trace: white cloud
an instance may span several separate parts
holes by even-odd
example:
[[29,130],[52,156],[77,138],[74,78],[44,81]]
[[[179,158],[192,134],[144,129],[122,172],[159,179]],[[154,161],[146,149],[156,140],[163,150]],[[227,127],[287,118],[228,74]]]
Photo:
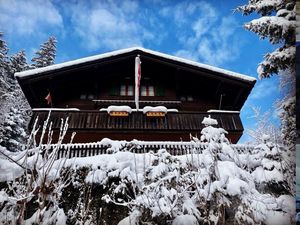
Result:
[[278,93],[278,85],[273,82],[272,82],[265,80],[263,81],[261,81],[255,85],[250,96],[250,98],[255,100],[267,97],[274,94],[274,93]]
[[195,2],[186,1],[179,3],[173,7],[169,6],[164,7],[159,11],[161,16],[172,18],[177,27],[181,29],[176,36],[178,41],[182,44],[182,49],[179,50],[174,54],[181,57],[187,57],[190,59],[217,66],[221,66],[227,62],[235,60],[240,55],[240,48],[242,43],[235,34],[238,27],[239,26],[232,15],[222,17],[219,11],[211,4],[203,1]]
[[99,4],[92,3],[89,5],[85,3],[79,3],[71,5],[71,20],[76,33],[81,37],[83,46],[90,50],[95,50],[99,48],[104,48],[109,50],[134,46],[143,46],[144,40],[151,40],[155,37],[152,33],[140,24],[138,11],[139,5],[134,1],[123,1],[121,5],[122,6],[116,5],[114,1],[104,1]]
[[194,54],[193,53],[193,52],[186,50],[180,50],[176,52],[176,55],[179,57],[191,60],[196,61],[198,60],[198,56]]
[[33,0],[29,1],[15,0],[11,0],[9,1],[1,1],[0,8],[0,26],[6,34],[7,33],[17,35],[36,35],[43,30],[43,27],[59,28],[63,28],[63,21],[62,17],[51,1],[47,0]]
[[217,22],[208,26],[209,33],[205,35],[197,37],[197,32],[195,36],[197,39],[197,44],[198,48],[196,50],[198,57],[201,61],[209,64],[218,66],[222,65],[227,62],[235,59],[239,56],[240,52],[240,43],[234,36],[235,30],[237,26],[236,22],[234,21],[232,17],[225,17],[221,19],[221,23],[217,24]]

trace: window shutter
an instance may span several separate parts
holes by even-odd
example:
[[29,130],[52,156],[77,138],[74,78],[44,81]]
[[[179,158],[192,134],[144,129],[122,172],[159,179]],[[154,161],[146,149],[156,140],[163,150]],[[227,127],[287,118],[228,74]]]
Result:
[[119,88],[115,87],[112,87],[110,90],[109,95],[112,96],[117,96],[121,93],[120,92]]
[[156,92],[157,96],[164,97],[165,96],[165,92],[164,88],[163,88],[159,86],[157,87],[156,88]]

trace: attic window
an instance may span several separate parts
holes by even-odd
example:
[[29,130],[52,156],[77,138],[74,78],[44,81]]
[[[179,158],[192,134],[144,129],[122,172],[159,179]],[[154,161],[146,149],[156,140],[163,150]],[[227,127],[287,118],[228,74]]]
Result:
[[145,85],[147,86],[141,86],[141,96],[155,96],[154,86],[150,85]]
[[188,101],[189,102],[193,102],[194,100],[193,96],[180,96],[180,101],[184,101],[182,102]]
[[90,100],[94,99],[94,95],[90,94],[87,96],[88,100]]
[[192,96],[187,96],[187,101],[191,101],[189,102],[194,101],[194,100]]
[[80,96],[80,100],[86,100],[87,96],[86,94],[81,94]]
[[93,100],[95,98],[93,94],[81,94],[80,96],[80,100]]
[[133,85],[121,85],[120,91],[120,95],[123,96],[133,96]]

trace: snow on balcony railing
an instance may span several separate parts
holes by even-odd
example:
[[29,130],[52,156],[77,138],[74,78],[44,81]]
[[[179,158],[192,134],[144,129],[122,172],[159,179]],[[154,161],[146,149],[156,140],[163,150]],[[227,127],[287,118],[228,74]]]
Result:
[[[196,152],[200,152],[208,147],[208,143],[189,141],[191,142],[159,141],[140,141],[136,140],[130,141],[115,141],[106,138],[98,142],[84,143],[63,144],[59,145],[57,157],[60,158],[85,157],[97,155],[102,154],[108,154],[120,151],[129,151],[135,153],[145,153],[151,151],[156,152],[161,149],[165,149],[172,155],[178,155],[191,154]],[[234,144],[230,144],[231,148],[239,152],[248,152],[254,149],[255,147],[254,145]],[[54,149],[57,145],[54,144],[50,145],[50,149]],[[42,147],[46,148],[46,144]]]
[[33,108],[32,111],[63,111],[61,112],[68,111],[80,111],[80,109],[76,108]]

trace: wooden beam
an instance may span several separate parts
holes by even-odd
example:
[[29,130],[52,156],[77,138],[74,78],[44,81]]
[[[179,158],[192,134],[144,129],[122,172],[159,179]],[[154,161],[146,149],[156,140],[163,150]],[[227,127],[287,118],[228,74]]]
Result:
[[236,96],[233,103],[233,107],[236,108],[240,108],[240,105],[239,107],[238,103],[241,99],[242,94],[244,90],[241,88],[240,88],[237,95]]

